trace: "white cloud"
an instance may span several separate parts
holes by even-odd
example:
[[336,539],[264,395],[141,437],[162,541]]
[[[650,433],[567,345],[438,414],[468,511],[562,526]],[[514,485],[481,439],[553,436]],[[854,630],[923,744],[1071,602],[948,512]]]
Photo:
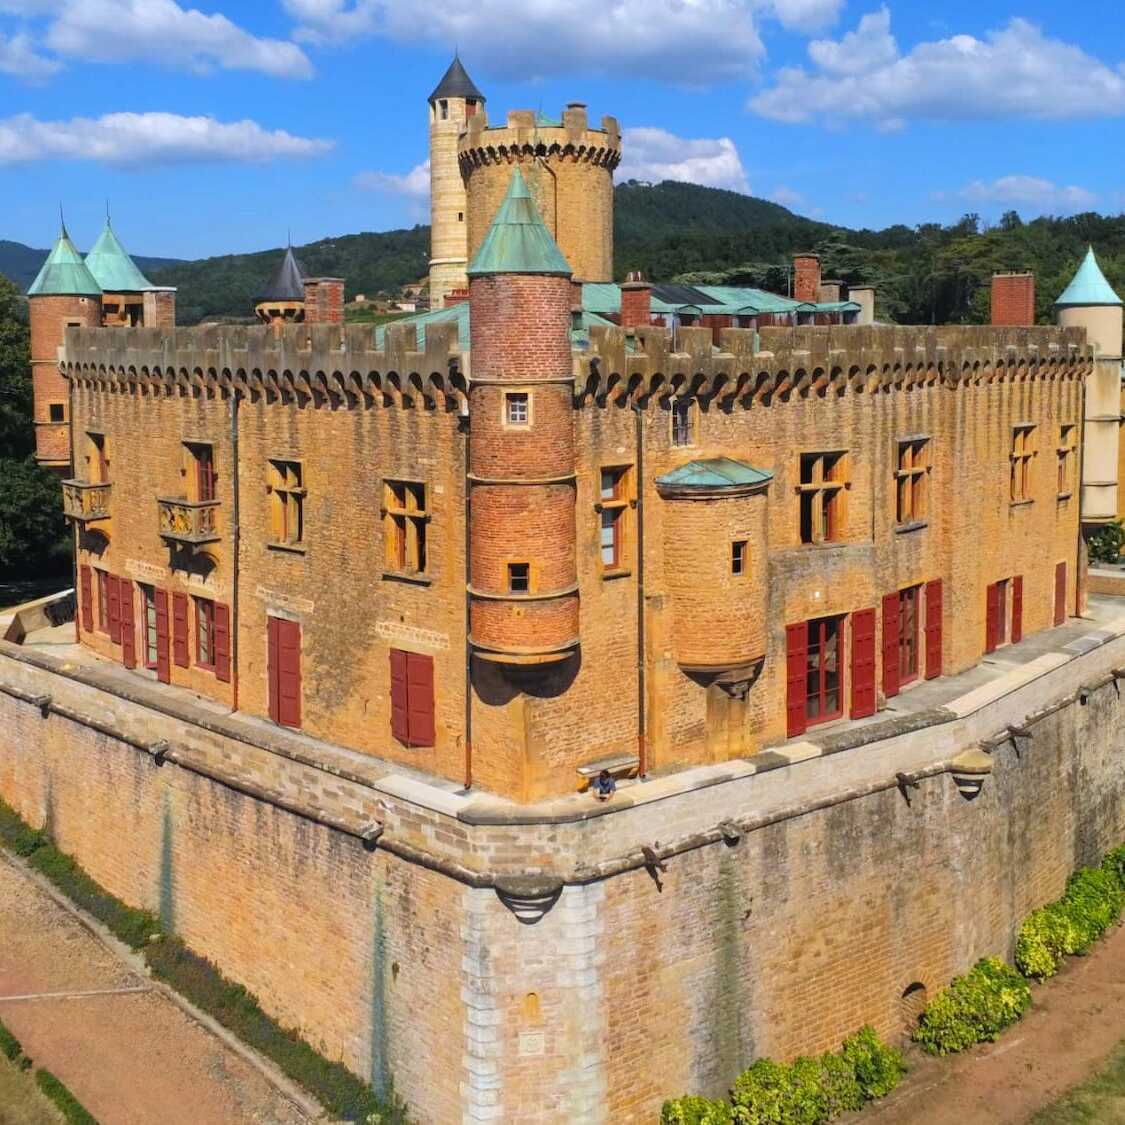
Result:
[[799,32],[818,31],[834,23],[838,18],[844,0],[772,0],[767,9],[786,29]]
[[0,33],[0,73],[34,82],[45,80],[60,69],[61,64],[37,53],[30,37],[25,33],[18,33],[7,38]]
[[744,168],[736,146],[731,138],[697,139],[681,138],[661,128],[649,127],[625,128],[622,139],[623,161],[615,177],[620,181],[632,179],[655,182],[670,180],[693,183],[748,193],[750,189]]
[[959,192],[960,196],[976,203],[990,203],[1023,207],[1039,211],[1063,214],[1089,210],[1097,200],[1097,196],[1088,190],[1075,185],[1061,186],[1042,178],[1025,175],[1007,175],[990,182],[978,180],[972,182]]
[[897,129],[914,119],[950,121],[1014,118],[1050,119],[1096,118],[1125,115],[1125,71],[1113,69],[1073,45],[1046,37],[1035,25],[1018,17],[980,39],[965,34],[919,44],[903,55],[891,34],[889,12],[884,8],[864,16],[857,28],[838,41],[816,40],[807,48],[814,68],[793,67],[780,70],[773,85],[749,99],[748,107],[762,116],[787,123],[819,121],[830,125],[848,119],[868,120],[883,129]]
[[838,8],[840,0],[538,0],[531,5],[517,0],[481,0],[471,5],[443,3],[438,0],[284,0],[285,7],[298,22],[297,39],[317,43],[350,43],[363,36],[377,36],[401,43],[422,43],[444,50],[457,42],[471,74],[477,59],[494,75],[526,81],[549,75],[592,73],[655,77],[689,86],[750,77],[765,54],[755,15],[796,17],[799,8],[823,15]]
[[306,158],[320,155],[333,147],[330,141],[299,137],[280,130],[266,130],[250,119],[227,123],[203,116],[188,117],[169,113],[125,113],[89,118],[78,117],[60,121],[41,121],[27,114],[0,119],[0,166],[52,159],[90,160],[113,165],[230,162],[263,162],[278,158]]
[[216,68],[258,71],[275,77],[308,78],[314,71],[304,51],[296,43],[254,36],[220,13],[209,14],[165,0],[0,0],[0,9],[22,17],[47,16],[44,44],[56,54],[81,61],[107,63],[148,62],[171,68],[206,72]]
[[785,185],[779,185],[767,196],[770,200],[790,209],[803,208],[808,209],[808,202],[801,193]]
[[428,199],[430,190],[430,162],[428,158],[406,173],[400,174],[377,171],[362,171],[353,178],[354,187],[404,196],[416,201]]

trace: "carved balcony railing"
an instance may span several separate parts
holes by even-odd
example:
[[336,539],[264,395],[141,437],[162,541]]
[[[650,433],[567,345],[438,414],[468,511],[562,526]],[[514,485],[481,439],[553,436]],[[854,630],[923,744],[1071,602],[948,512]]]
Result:
[[78,480],[67,480],[62,482],[64,515],[82,525],[108,520],[110,516],[109,507],[112,487],[110,483],[96,483]]
[[216,518],[219,500],[201,501],[191,501],[173,498],[158,498],[159,534],[163,539],[176,543],[193,547],[219,540]]

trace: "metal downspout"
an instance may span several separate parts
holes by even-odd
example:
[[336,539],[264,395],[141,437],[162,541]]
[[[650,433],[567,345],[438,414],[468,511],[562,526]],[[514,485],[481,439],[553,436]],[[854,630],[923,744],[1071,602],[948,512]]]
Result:
[[232,522],[231,539],[232,543],[231,578],[231,634],[230,638],[232,691],[232,711],[239,711],[239,672],[238,651],[239,629],[239,604],[240,506],[239,447],[238,422],[240,395],[237,388],[231,387],[231,434]]
[[464,790],[469,791],[472,787],[473,778],[472,769],[472,656],[471,633],[471,486],[469,474],[470,468],[469,458],[470,454],[469,436],[471,422],[467,412],[468,397],[466,388],[466,411],[463,431],[465,435],[464,474],[463,484],[464,492],[465,610],[465,657],[464,764]]
[[638,776],[642,781],[646,778],[648,767],[646,731],[645,602],[644,535],[644,427],[642,407],[634,400],[636,461],[637,587],[637,621],[638,711],[637,716]]

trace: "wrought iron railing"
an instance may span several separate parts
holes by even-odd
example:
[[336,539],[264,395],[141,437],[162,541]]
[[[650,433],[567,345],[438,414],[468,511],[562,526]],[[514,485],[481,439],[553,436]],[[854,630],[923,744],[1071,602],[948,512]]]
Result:
[[77,480],[62,481],[64,515],[82,524],[108,519],[110,515],[109,507],[112,487],[110,483],[95,483]]
[[158,498],[159,533],[162,538],[189,545],[198,545],[218,540],[216,517],[219,501],[191,501],[180,499]]

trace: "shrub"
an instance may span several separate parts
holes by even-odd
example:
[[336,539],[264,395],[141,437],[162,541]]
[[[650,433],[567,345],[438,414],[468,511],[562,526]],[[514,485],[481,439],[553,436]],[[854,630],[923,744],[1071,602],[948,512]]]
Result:
[[77,1100],[65,1085],[47,1070],[40,1068],[35,1072],[35,1081],[41,1090],[58,1108],[69,1125],[98,1125],[97,1121]]
[[883,1043],[869,1024],[843,1042],[842,1057],[854,1071],[855,1077],[864,1098],[869,1100],[882,1098],[897,1086],[906,1070],[904,1059],[900,1051]]
[[829,1052],[821,1056],[819,1063],[821,1070],[821,1083],[825,1098],[827,1116],[825,1120],[830,1120],[844,1113],[862,1108],[865,1101],[864,1090],[855,1067],[845,1054],[837,1054]]
[[724,1100],[713,1100],[697,1095],[686,1095],[665,1102],[661,1110],[660,1125],[731,1125],[733,1118],[730,1106]]
[[8,1030],[4,1025],[0,1022],[0,1054],[20,1066],[24,1058],[21,1044]]
[[8,806],[0,800],[0,843],[20,857],[26,858],[47,842],[47,836],[41,831],[32,829]]
[[995,1040],[1004,1029],[1021,1018],[1030,1005],[1030,988],[1016,970],[996,958],[985,958],[939,993],[923,1012],[913,1036],[929,1053],[941,1055],[962,1050],[978,1042]]
[[736,1079],[732,1093],[733,1117],[737,1125],[820,1125],[828,1120],[827,1098],[822,1087],[822,1071],[818,1060],[801,1056],[788,1066],[778,1064],[769,1059],[760,1059]]
[[1089,561],[1093,563],[1114,563],[1118,561],[1125,541],[1125,532],[1121,521],[1116,521],[1102,527],[1096,532],[1090,536],[1087,542]]
[[1035,911],[1024,921],[1017,938],[1015,953],[1015,965],[1024,976],[1041,979],[1054,975],[1057,971],[1069,939],[1068,934],[1069,925],[1066,916],[1052,905]]
[[1125,845],[1122,845],[1112,850],[1103,859],[1102,868],[1111,872],[1117,879],[1124,892],[1125,890]]

